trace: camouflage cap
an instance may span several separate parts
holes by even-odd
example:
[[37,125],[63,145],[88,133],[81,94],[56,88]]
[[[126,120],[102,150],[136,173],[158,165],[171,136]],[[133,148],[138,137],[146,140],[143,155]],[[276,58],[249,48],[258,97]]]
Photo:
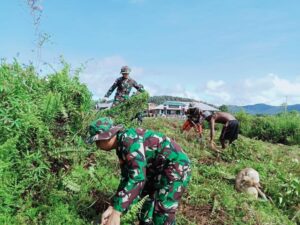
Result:
[[113,123],[112,119],[108,117],[101,117],[91,123],[89,127],[89,132],[90,136],[88,139],[88,143],[92,143],[98,140],[108,140],[114,136],[117,132],[123,128],[123,126],[121,125],[114,126]]
[[121,72],[119,73],[124,74],[122,73],[128,74],[132,71],[131,70],[128,66],[124,66],[121,68]]

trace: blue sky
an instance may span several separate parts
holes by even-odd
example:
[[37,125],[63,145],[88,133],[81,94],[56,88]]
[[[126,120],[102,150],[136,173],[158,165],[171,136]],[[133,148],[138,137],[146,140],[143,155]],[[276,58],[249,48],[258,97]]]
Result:
[[[102,97],[115,79],[119,76],[119,70],[122,65],[128,65],[133,68],[131,76],[146,87],[153,96],[163,94],[195,98],[219,105],[224,104],[236,104],[241,105],[259,103],[279,105],[285,101],[286,95],[290,104],[300,103],[300,16],[299,12],[300,1],[294,0],[278,1],[264,0],[153,0],[92,0],[86,1],[72,0],[44,0],[39,2],[43,9],[39,30],[52,36],[43,46],[39,61],[36,52],[36,39],[32,16],[25,0],[10,0],[0,2],[0,57],[9,60],[17,56],[20,61],[25,63],[42,61],[57,66],[61,54],[74,68],[87,61],[86,69],[81,75],[81,80],[88,85],[95,98]],[[50,68],[39,66],[46,72]]]

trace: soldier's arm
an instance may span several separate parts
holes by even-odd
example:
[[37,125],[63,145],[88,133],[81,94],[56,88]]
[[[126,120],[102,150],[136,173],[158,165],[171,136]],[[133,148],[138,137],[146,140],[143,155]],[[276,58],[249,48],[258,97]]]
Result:
[[104,97],[109,97],[116,88],[118,85],[119,79],[117,79],[113,84],[105,95]]
[[[118,190],[112,201],[114,209],[120,212],[126,211],[135,199],[140,195],[145,183],[146,171],[146,162],[145,155],[144,146],[141,140],[137,140],[128,146],[125,146],[126,150],[125,149],[126,155],[126,160],[122,163],[125,163],[121,166],[127,167],[127,173],[123,170],[121,175],[122,177],[121,182],[118,188]],[[125,140],[131,137],[128,137],[122,141],[129,143]]]
[[139,84],[134,80],[132,80],[133,82],[133,87],[135,88],[140,92],[144,92],[145,91],[143,85]]

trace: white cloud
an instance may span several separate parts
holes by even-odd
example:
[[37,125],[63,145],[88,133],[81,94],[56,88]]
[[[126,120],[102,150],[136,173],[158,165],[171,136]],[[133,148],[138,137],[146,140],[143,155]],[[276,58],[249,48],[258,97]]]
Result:
[[279,78],[278,76],[271,74],[270,77],[272,79],[272,83],[273,83],[275,89],[281,94],[289,96],[300,96],[300,81],[291,82],[291,81]]
[[216,81],[212,80],[211,80],[207,82],[206,85],[207,89],[211,90],[215,90],[221,87],[225,84],[225,82],[221,80]]
[[288,97],[288,104],[293,104],[300,103],[300,81],[296,79],[294,80],[289,80],[285,79],[273,74],[270,74],[260,78],[249,78],[245,80],[224,83],[226,82],[220,80],[216,81],[210,80],[205,84],[200,87],[203,88],[203,92],[202,99],[212,103],[220,105],[223,104],[232,104],[243,105],[260,103],[264,103],[274,105],[279,105],[284,102],[286,97]]

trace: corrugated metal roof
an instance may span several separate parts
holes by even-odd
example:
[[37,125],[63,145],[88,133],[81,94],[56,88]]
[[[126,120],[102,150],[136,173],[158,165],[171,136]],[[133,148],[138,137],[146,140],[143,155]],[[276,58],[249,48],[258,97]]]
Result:
[[206,104],[204,103],[196,102],[195,101],[194,106],[199,108],[200,110],[207,111],[218,111],[220,110],[216,108]]
[[170,105],[183,106],[187,104],[185,102],[173,101],[167,101],[162,104],[164,105]]

